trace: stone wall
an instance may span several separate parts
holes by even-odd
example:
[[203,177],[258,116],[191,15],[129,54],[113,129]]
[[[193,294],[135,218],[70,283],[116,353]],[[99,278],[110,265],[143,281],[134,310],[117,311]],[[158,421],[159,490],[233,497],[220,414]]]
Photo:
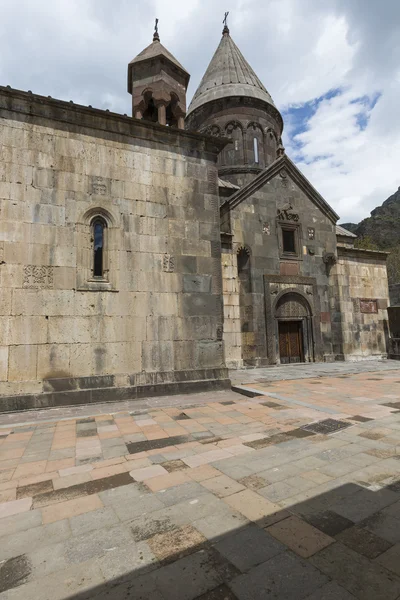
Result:
[[[6,396],[25,395],[21,407],[63,403],[62,393],[74,390],[76,402],[99,399],[92,389],[105,388],[122,389],[118,397],[134,397],[139,387],[178,382],[225,379],[222,333],[222,299],[216,159],[223,142],[102,111],[0,88],[0,274],[1,278],[0,379],[0,407],[8,406]],[[105,275],[101,281],[92,276],[93,242],[90,221],[97,214],[106,220]],[[51,395],[42,400],[29,396],[43,392]],[[110,390],[101,399],[115,399]]]
[[387,253],[338,247],[338,263],[332,268],[331,279],[331,303],[333,327],[333,337],[334,351],[339,359],[352,360],[386,357],[389,334],[387,309],[388,305],[388,288],[386,266]]
[[223,291],[224,315],[224,338],[226,354],[226,367],[234,369],[243,367],[242,347],[243,339],[243,334],[241,329],[240,308],[239,283],[237,268],[237,254],[223,249],[221,257],[222,265]]

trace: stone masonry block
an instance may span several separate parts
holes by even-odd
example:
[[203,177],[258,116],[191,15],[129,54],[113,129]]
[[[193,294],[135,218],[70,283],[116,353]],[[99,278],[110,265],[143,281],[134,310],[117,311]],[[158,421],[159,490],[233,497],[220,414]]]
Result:
[[37,371],[37,346],[33,345],[22,345],[20,346],[11,346],[9,349],[9,360],[8,381],[27,381],[36,379]]
[[211,282],[212,278],[211,275],[183,275],[183,291],[189,293],[210,293],[211,289]]

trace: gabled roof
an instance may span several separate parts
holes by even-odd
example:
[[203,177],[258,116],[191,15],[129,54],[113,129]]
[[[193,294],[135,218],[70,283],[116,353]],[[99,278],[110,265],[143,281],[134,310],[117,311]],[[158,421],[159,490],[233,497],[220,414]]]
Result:
[[223,203],[220,210],[222,216],[235,208],[280,173],[281,169],[285,169],[292,179],[298,186],[331,221],[335,224],[339,218],[337,214],[317,191],[293,162],[285,154],[276,160],[251,181],[236,192]]
[[356,235],[348,230],[339,225],[336,225],[336,235],[341,236],[353,238],[357,238],[357,235]]
[[231,37],[227,28],[226,28],[220,43],[203,77],[199,86],[194,95],[188,110],[188,114],[200,106],[213,100],[228,97],[239,96],[256,98],[264,101],[269,104],[274,105],[272,98],[264,86],[242,54]]
[[186,70],[172,54],[160,43],[159,39],[155,37],[152,43],[141,52],[128,64],[128,90],[131,94],[131,90],[129,88],[132,84],[132,80],[130,73],[132,69],[135,64],[160,57],[162,57],[168,60],[176,67],[181,70],[186,77],[188,83],[190,76]]

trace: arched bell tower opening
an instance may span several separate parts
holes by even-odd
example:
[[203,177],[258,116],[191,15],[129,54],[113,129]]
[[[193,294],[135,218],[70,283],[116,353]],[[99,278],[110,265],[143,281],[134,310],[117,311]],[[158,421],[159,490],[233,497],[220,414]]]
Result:
[[312,317],[312,311],[309,302],[300,293],[289,291],[281,296],[276,302],[275,311],[275,326],[277,346],[277,356],[279,364],[293,364],[314,361],[314,339]]

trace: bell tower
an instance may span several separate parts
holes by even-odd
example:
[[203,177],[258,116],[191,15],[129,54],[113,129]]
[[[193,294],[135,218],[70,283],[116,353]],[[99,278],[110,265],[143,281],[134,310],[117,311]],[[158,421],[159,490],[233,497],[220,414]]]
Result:
[[158,123],[162,125],[176,127],[184,129],[184,121],[186,114],[186,93],[190,77],[189,73],[161,43],[158,31],[158,19],[156,19],[153,42],[128,64],[128,91],[132,96],[132,117]]

